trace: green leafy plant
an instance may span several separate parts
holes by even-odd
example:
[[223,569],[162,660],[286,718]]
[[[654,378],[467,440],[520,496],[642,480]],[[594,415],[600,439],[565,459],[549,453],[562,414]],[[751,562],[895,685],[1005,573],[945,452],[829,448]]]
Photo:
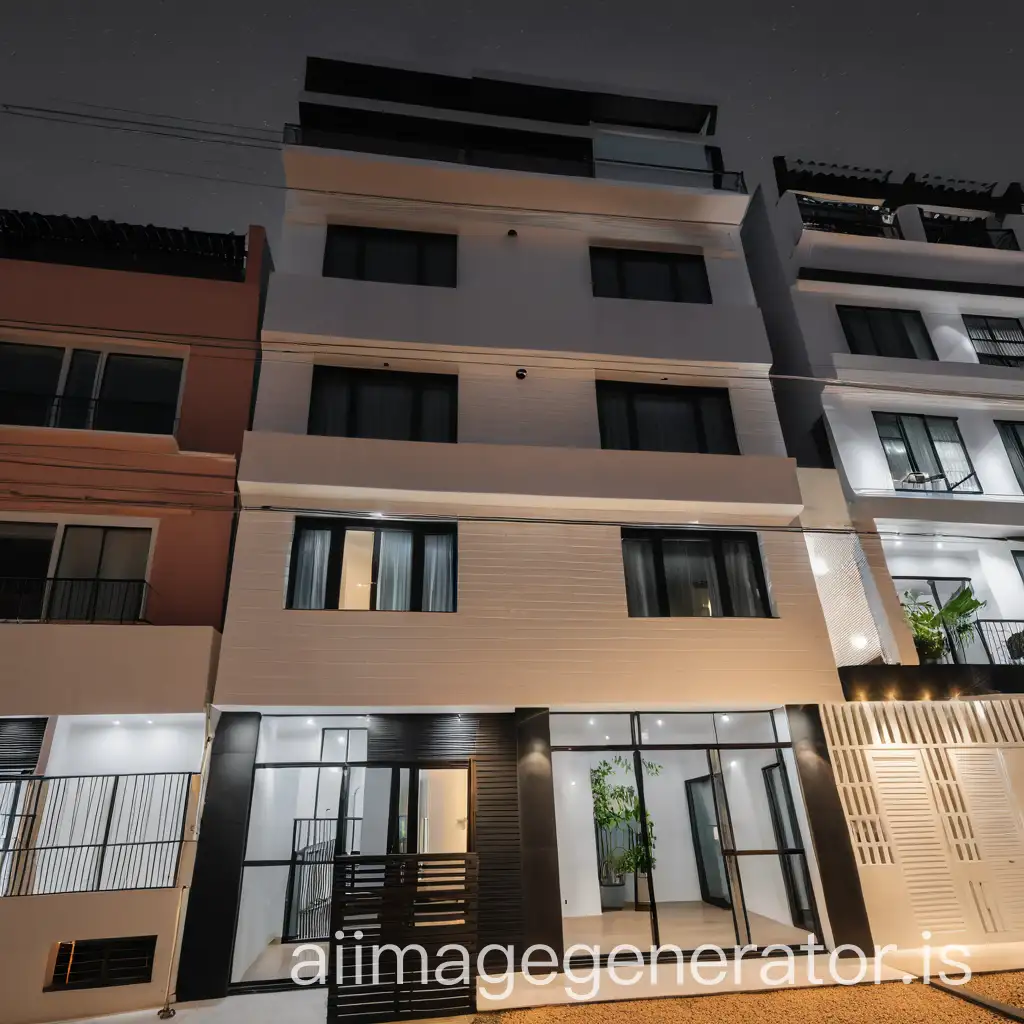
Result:
[[929,601],[923,601],[908,591],[903,594],[904,613],[912,634],[919,657],[922,662],[933,662],[942,658],[949,650],[951,644],[961,654],[975,635],[976,612],[985,606],[986,602],[976,598],[970,585],[964,587],[938,608]]
[[[642,841],[639,798],[635,787],[627,783],[611,784],[610,777],[618,770],[629,776],[633,775],[633,761],[616,754],[611,760],[603,760],[590,771],[591,790],[593,799],[595,826],[605,834],[607,846],[600,870],[604,884],[619,884],[623,875],[633,872],[647,874],[654,867],[655,828],[650,813],[646,815],[649,849]],[[654,762],[642,761],[645,776],[655,777],[661,773],[662,766]],[[615,841],[624,834],[629,836],[629,842]]]

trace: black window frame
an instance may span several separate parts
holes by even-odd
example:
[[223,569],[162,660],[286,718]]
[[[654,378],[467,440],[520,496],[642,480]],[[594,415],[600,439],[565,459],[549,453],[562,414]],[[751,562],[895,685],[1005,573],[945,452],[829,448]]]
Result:
[[[16,419],[8,420],[0,406],[0,424],[122,433],[136,433],[148,436],[176,436],[187,371],[186,356],[139,350],[71,345],[42,346],[0,339],[0,346],[27,349],[49,349],[60,353],[61,357],[52,393],[4,391],[0,385],[0,403],[9,397],[17,404],[18,400],[35,400],[36,414],[32,422]],[[104,395],[111,358],[129,360],[153,360],[178,364],[177,385],[173,402],[145,399],[110,398]],[[157,413],[170,429],[152,430],[134,429],[111,421],[111,412],[117,413],[118,408],[121,416],[134,409],[138,426],[138,413]],[[95,357],[82,382],[88,384],[87,388],[69,388],[76,355]]]
[[[424,538],[429,535],[449,535],[454,538],[452,565],[452,608],[446,611],[429,611],[425,614],[452,614],[458,611],[458,582],[459,576],[458,521],[415,521],[307,515],[295,518],[288,568],[288,583],[285,606],[287,610],[335,612],[358,611],[339,607],[345,533],[349,529],[374,532],[371,578],[370,608],[365,610],[371,613],[423,613]],[[407,531],[413,533],[413,550],[410,589],[410,607],[404,610],[375,608],[379,568],[380,530],[386,529]],[[294,607],[294,596],[300,533],[302,527],[331,531],[329,562],[326,579],[325,607],[321,609],[303,609]]]
[[[1016,342],[1000,339],[994,336],[999,324],[1013,324],[1017,332],[1024,336],[1024,326],[1020,318],[1007,316],[991,316],[983,314],[962,314],[965,331],[980,364],[1019,369],[1024,369],[1024,341]],[[1022,349],[1019,355],[993,353],[980,351],[978,347],[978,343],[996,346],[1017,345]],[[976,337],[973,332],[984,333],[987,337]]]
[[[919,413],[893,412],[885,410],[876,410],[872,412],[877,435],[888,465],[894,489],[898,492],[906,493],[957,494],[984,494],[983,489],[968,448],[962,436],[957,417]],[[943,465],[928,423],[929,419],[948,420],[954,427],[970,473],[953,487],[944,469],[941,475],[946,484],[946,490],[923,489],[919,486],[901,486],[892,476],[892,468],[884,449],[883,439],[878,420],[878,416],[890,416],[895,418],[907,453],[907,458],[912,467],[912,472],[921,472],[914,449],[902,422],[904,418],[912,418],[921,420],[930,445],[935,462],[941,469]],[[963,484],[972,479],[977,483],[977,490],[957,490]]]
[[[385,370],[322,364],[314,364],[307,423],[307,435],[364,438],[357,430],[358,414],[357,390],[359,382],[382,381],[409,385],[413,388],[412,429],[410,438],[387,440],[404,440],[422,442],[423,426],[422,408],[423,392],[429,387],[448,391],[450,406],[449,438],[443,441],[432,440],[428,443],[458,443],[458,376],[454,375]],[[350,399],[348,405],[345,433],[326,433],[314,429],[317,412],[315,405],[317,398],[317,378],[328,376],[348,378]],[[374,439],[373,435],[366,435],[368,439]]]
[[[344,224],[328,224],[322,264],[322,276],[328,278],[428,287],[456,288],[458,284],[458,235],[452,233],[419,231]],[[406,281],[395,281],[366,275],[366,243],[375,238],[380,240],[386,238],[393,242],[404,241],[416,246],[416,280]],[[441,245],[450,250],[451,268],[451,280],[443,282],[426,280],[426,251],[428,245],[435,246]],[[332,241],[346,237],[355,241],[355,270],[353,274],[339,273],[333,261]]]
[[[775,618],[771,602],[758,534],[754,531],[698,530],[678,528],[621,527],[621,540],[643,540],[652,542],[658,609],[658,615],[628,617],[639,619],[681,618],[744,619],[768,619]],[[663,547],[664,541],[680,539],[708,541],[711,546],[723,611],[721,616],[673,616],[670,611]],[[763,614],[751,616],[737,614],[733,611],[734,603],[729,586],[722,544],[726,539],[747,545],[752,561],[758,592],[755,596]],[[623,580],[626,580],[626,563],[623,557]]]
[[[83,940],[71,940],[58,943],[51,980],[44,988],[43,992],[72,991],[151,983],[158,935]],[[135,975],[111,977],[111,968],[117,965],[110,955],[119,949],[124,952],[126,948],[145,960],[141,970]],[[69,983],[71,969],[75,958],[92,955],[96,966],[96,974],[80,981]]]
[[1024,421],[995,420],[994,422],[1013,470],[1018,485],[1024,494],[1024,435]]
[[[662,449],[648,449],[640,446],[635,400],[640,395],[670,396],[694,406],[694,421],[698,442],[696,453],[692,449],[682,448],[669,450],[684,453],[741,455],[736,433],[729,388],[690,387],[683,385],[659,384],[602,379],[597,379],[595,385],[601,446],[605,450],[654,451],[666,451]],[[708,447],[706,426],[702,412],[700,400],[703,396],[724,399],[728,414],[728,432],[732,445],[732,451],[711,452]],[[627,401],[627,418],[630,446],[626,449],[611,448],[608,443],[607,426],[602,412],[601,393],[622,395]]]
[[[707,265],[703,253],[686,253],[655,249],[636,249],[598,245],[591,245],[589,249],[592,291],[593,297],[631,300],[696,304],[713,304],[713,295],[707,273]],[[627,259],[669,266],[671,287],[673,293],[671,298],[653,298],[628,294],[623,264]],[[683,293],[682,280],[676,269],[680,265],[698,266],[702,269],[704,289],[700,297],[687,296]],[[617,295],[598,291],[597,276],[595,272],[595,259],[609,258],[615,262]]]
[[[920,310],[891,307],[859,306],[837,303],[836,310],[851,354],[889,358],[904,358],[925,361],[936,361],[937,357],[930,335]],[[879,341],[878,334],[871,322],[872,316],[887,315],[899,322],[910,355],[884,351]],[[853,314],[863,315],[872,341],[874,352],[861,351],[850,325],[850,319]],[[903,321],[908,320],[915,320],[928,347],[928,356],[922,356],[915,353],[913,343]]]

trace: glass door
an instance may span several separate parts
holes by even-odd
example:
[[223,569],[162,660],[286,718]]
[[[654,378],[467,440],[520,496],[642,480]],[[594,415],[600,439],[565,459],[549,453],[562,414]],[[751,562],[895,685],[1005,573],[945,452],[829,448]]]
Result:
[[699,778],[687,780],[686,789],[692,835],[701,895],[703,902],[725,909],[732,907],[721,844],[712,775],[707,775]]
[[[777,847],[781,851],[802,849],[802,843],[795,818],[795,812],[783,765],[777,762],[762,769],[767,793],[769,810],[776,836]],[[780,863],[793,923],[809,932],[816,932],[813,904],[804,854],[780,852]]]

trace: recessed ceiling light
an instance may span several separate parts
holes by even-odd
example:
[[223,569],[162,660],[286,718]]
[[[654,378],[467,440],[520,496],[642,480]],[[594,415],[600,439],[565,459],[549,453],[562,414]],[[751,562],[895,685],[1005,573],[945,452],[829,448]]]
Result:
[[153,725],[153,721],[151,720],[146,720],[146,724],[149,725]]
[[943,549],[943,544],[941,541],[937,541],[939,542],[936,542],[936,548],[939,549]]
[[663,721],[660,719],[659,718],[656,722],[656,723],[658,726],[662,726],[663,725]]
[[604,737],[605,741],[610,741],[610,737],[607,735]]
[[729,761],[729,765],[732,769],[733,768],[737,767],[738,763],[736,760]]
[[572,780],[571,782],[571,786],[576,786],[576,780]]
[[344,744],[346,741],[344,736],[339,736],[338,738],[338,742],[342,744]]
[[309,725],[313,725],[314,723],[314,718],[310,718],[306,720],[306,724]]
[[852,647],[856,650],[862,650],[867,647],[868,641],[866,637],[860,634],[851,636],[850,641]]
[[112,724],[115,726],[120,726],[121,723],[120,720],[113,720]]
[[722,714],[720,718],[722,722],[729,722],[729,716],[726,714]]
[[593,725],[595,724],[595,720],[594,718],[591,718],[588,720],[588,724]]

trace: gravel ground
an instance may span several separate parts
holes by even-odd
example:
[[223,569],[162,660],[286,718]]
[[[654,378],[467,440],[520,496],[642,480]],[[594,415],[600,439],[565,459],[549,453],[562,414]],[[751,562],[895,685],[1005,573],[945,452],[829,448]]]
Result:
[[766,1024],[773,1022],[790,1024],[921,1024],[1006,1024],[1003,1018],[922,984],[898,983],[805,989],[627,1002],[575,1004],[504,1012],[498,1017],[478,1017],[478,1021],[498,1021],[502,1024],[629,1024]]
[[988,998],[1016,1007],[1024,1007],[1024,971],[1009,971],[993,973],[973,975],[971,980],[965,987],[970,990]]

